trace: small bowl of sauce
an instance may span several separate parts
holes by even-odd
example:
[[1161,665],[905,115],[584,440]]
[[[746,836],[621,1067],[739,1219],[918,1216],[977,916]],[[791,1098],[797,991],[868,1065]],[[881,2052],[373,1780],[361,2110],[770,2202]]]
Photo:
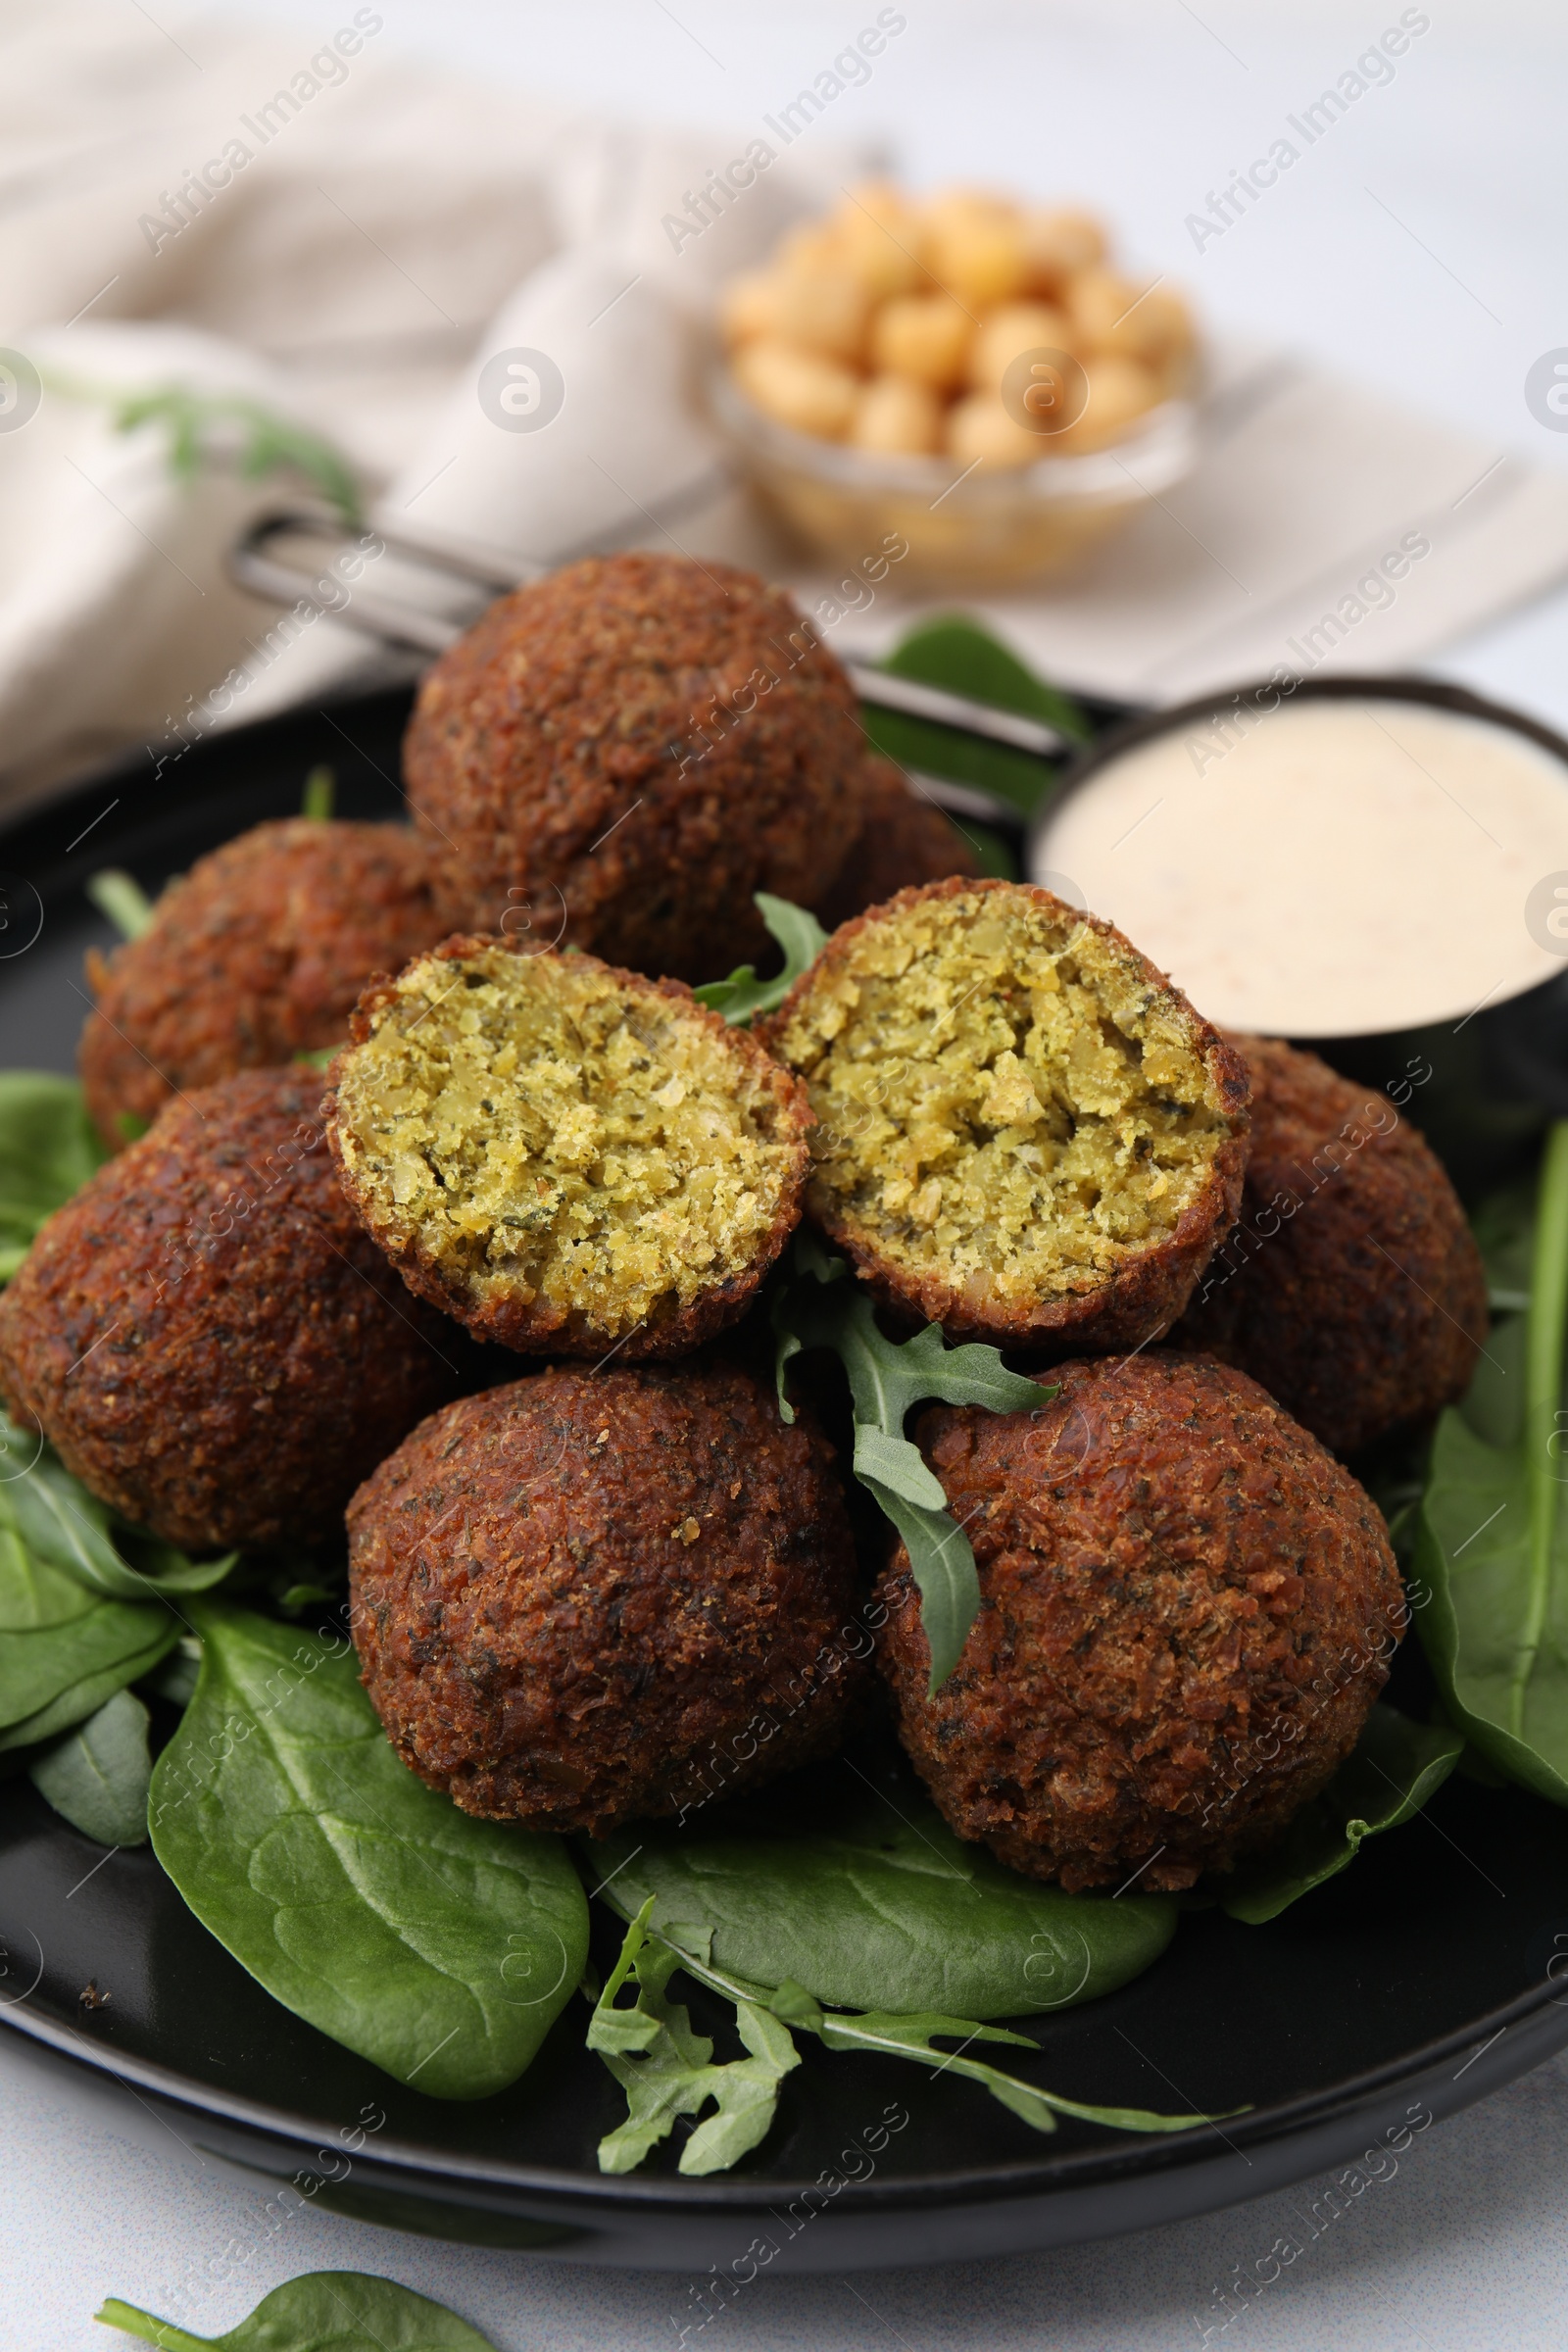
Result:
[[1348,1075],[1402,1100],[1467,1190],[1506,1172],[1549,1115],[1568,1115],[1568,743],[1525,715],[1428,680],[1347,678],[1280,683],[1280,679],[1136,720],[1102,738],[1066,777],[1030,836],[1028,873],[1116,923],[1219,1026],[1300,1043]]

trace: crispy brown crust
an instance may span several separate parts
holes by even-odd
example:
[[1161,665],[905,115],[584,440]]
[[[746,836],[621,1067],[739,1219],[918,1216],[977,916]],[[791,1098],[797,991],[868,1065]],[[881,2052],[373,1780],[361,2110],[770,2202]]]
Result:
[[676,1371],[556,1368],[453,1405],[422,1424],[360,1490],[349,1509],[354,1632],[366,1686],[404,1762],[468,1812],[551,1831],[604,1834],[626,1819],[667,1815],[754,1786],[837,1747],[871,1683],[854,1614],[864,1596],[829,1447],[806,1416],[786,1429],[766,1389],[735,1366],[691,1364]]
[[831,890],[815,910],[829,932],[901,891],[955,875],[978,876],[979,862],[966,838],[933,802],[920,798],[901,769],[893,760],[872,753],[864,760],[864,819]]
[[1238,1366],[1261,1383],[1305,1427],[1340,1453],[1352,1453],[1398,1427],[1426,1422],[1464,1395],[1489,1325],[1487,1283],[1482,1259],[1453,1188],[1423,1137],[1388,1098],[1345,1080],[1315,1056],[1276,1041],[1236,1038],[1253,1078],[1253,1132],[1239,1226],[1211,1263],[1172,1341]]
[[320,1077],[310,1069],[243,1072],[168,1108],[146,1137],[115,1158],[48,1221],[0,1302],[0,1387],[13,1413],[43,1430],[73,1473],[128,1518],[178,1545],[199,1548],[316,1541],[333,1535],[353,1488],[412,1426],[459,1387],[458,1334],[409,1296],[342,1200],[317,1113]]
[[[778,1141],[791,1144],[791,1169],[777,1214],[747,1266],[664,1319],[619,1340],[587,1317],[541,1300],[478,1300],[427,1252],[393,1233],[345,1156],[337,1117],[336,1091],[342,1057],[331,1064],[321,1106],[343,1195],[411,1290],[465,1325],[476,1337],[522,1354],[599,1356],[612,1348],[621,1363],[669,1359],[688,1354],[742,1318],[801,1218],[808,1164],[807,1133],[815,1122],[804,1088],[748,1031],[732,1027],[694,998],[690,986],[607,965],[585,954],[571,956],[573,968],[600,970],[633,996],[669,1000],[724,1044],[737,1064],[761,1082],[776,1107]],[[395,978],[380,978],[363,995],[352,1015],[351,1041],[361,1045],[373,1033],[375,1014],[397,1002]],[[448,961],[496,948],[526,955],[510,939],[461,934],[442,942],[433,955]],[[565,959],[547,950],[542,959],[556,965]]]
[[535,941],[590,948],[613,963],[703,982],[768,954],[769,941],[752,898],[760,889],[810,906],[828,891],[859,828],[863,743],[855,697],[843,669],[784,592],[736,567],[649,554],[627,554],[576,563],[501,600],[426,673],[405,744],[410,803],[438,861],[440,901],[452,929],[528,931]]
[[996,879],[956,876],[901,892],[839,928],[776,1011],[757,1027],[774,1051],[790,1018],[817,985],[846,961],[857,937],[872,924],[915,905],[970,893],[1022,893],[1092,929],[1137,964],[1146,980],[1189,1021],[1231,1129],[1213,1159],[1207,1183],[1165,1241],[1135,1254],[1098,1289],[1008,1309],[994,1305],[976,1313],[958,1291],[936,1275],[916,1278],[881,1255],[875,1236],[837,1212],[824,1193],[808,1189],[808,1213],[849,1256],[871,1291],[902,1322],[938,1322],[951,1339],[993,1343],[1034,1360],[1047,1361],[1070,1349],[1108,1351],[1137,1347],[1165,1334],[1180,1316],[1216,1246],[1232,1228],[1240,1206],[1248,1151],[1250,1085],[1246,1061],[1116,928],[1102,918],[1081,914],[1041,887]]
[[189,1093],[247,1067],[277,1065],[342,1040],[355,999],[373,972],[398,968],[438,940],[445,926],[434,908],[429,850],[409,826],[295,818],[261,824],[204,858],[164,892],[148,932],[106,956],[92,951],[86,972],[97,1004],[83,1029],[77,1059],[89,1113],[106,1143],[118,1150],[128,1140],[122,1117],[145,1126],[177,1092]]
[[1179,1888],[1265,1844],[1348,1755],[1383,1682],[1407,1612],[1379,1510],[1335,1459],[1245,1375],[1197,1357],[1156,1350],[1132,1359],[1076,1361],[1050,1375],[1061,1392],[1037,1412],[996,1417],[976,1408],[935,1408],[921,1418],[917,1440],[974,1545],[983,1603],[956,1669],[933,1700],[926,1695],[930,1660],[906,1552],[898,1551],[878,1591],[890,1607],[878,1658],[894,1690],[903,1741],[955,1832],[987,1844],[1008,1866],[1073,1889],[1121,1882],[1136,1870],[1140,1886]]

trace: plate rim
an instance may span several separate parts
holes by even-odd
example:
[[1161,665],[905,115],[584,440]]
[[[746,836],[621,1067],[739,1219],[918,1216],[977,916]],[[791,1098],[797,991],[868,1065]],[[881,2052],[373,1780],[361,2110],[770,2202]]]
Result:
[[[1214,2137],[1261,2148],[1289,2139],[1422,2076],[1479,2043],[1483,2051],[1513,2027],[1555,2005],[1564,2008],[1562,2040],[1568,2043],[1568,1995],[1547,1979],[1465,2027],[1326,2087],[1221,2121],[1170,2134],[1141,2135],[1032,2163],[845,2184],[857,2209],[889,2212],[1066,2194],[1128,2178],[1173,2173],[1209,2154]],[[370,2155],[374,2168],[506,2193],[584,2200],[629,2212],[671,2206],[685,2213],[739,2211],[803,2196],[819,2185],[814,2179],[603,2175],[462,2156],[404,2138],[379,2139]],[[92,2039],[23,1999],[0,2009],[0,2023],[97,2075],[271,2139],[301,2143],[321,2137],[322,2126],[306,2116],[212,2086],[161,2064]],[[1443,2109],[1451,2114],[1469,2102],[1463,2096]]]

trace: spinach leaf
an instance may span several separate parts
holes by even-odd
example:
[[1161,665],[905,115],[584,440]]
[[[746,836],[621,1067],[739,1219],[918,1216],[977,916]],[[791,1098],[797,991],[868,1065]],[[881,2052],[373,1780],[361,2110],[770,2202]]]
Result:
[[482,2098],[522,2073],[581,1977],[587,1946],[587,1903],[560,1840],[468,1817],[399,1761],[360,1682],[353,1646],[206,1600],[189,1604],[204,1649],[195,1697],[154,1769],[149,1818],[156,1854],[196,1917],[282,2005],[405,2082],[439,2098]]
[[1431,1592],[1416,1620],[1447,1714],[1491,1764],[1554,1803],[1568,1804],[1568,1417],[1563,1408],[1564,1337],[1568,1314],[1568,1121],[1550,1129],[1537,1196],[1527,1312],[1492,1335],[1464,1406],[1443,1414],[1435,1439],[1416,1541],[1416,1574]]
[[922,1399],[980,1404],[997,1413],[1038,1409],[1057,1392],[1005,1369],[998,1349],[978,1343],[950,1348],[935,1323],[902,1345],[886,1338],[878,1327],[872,1300],[849,1276],[850,1268],[808,1235],[797,1235],[792,1255],[793,1278],[775,1293],[771,1311],[780,1410],[787,1422],[795,1417],[783,1386],[786,1365],[803,1348],[825,1348],[837,1354],[849,1379],[855,1412],[855,1473],[896,1528],[907,1547],[931,1657],[930,1692],[934,1694],[955,1668],[981,1603],[970,1541],[949,1516],[943,1489],[902,1428],[908,1409]]
[[239,1557],[234,1551],[214,1560],[194,1561],[172,1545],[127,1527],[63,1466],[53,1449],[0,1413],[0,1460],[28,1465],[0,1485],[0,1520],[8,1519],[34,1558],[68,1574],[90,1591],[114,1598],[140,1600],[206,1591],[224,1579]]
[[1394,1829],[1412,1819],[1453,1770],[1464,1744],[1462,1735],[1446,1725],[1422,1726],[1381,1703],[1372,1709],[1356,1745],[1320,1796],[1298,1811],[1275,1845],[1216,1885],[1226,1914],[1254,1926],[1273,1919],[1301,1896],[1349,1866],[1366,1838]]
[[[964,615],[945,615],[921,623],[907,635],[882,664],[889,672],[969,697],[1052,725],[1071,743],[1088,742],[1092,729],[1086,715],[1071,699],[1040,679],[1004,645]],[[1042,759],[1026,752],[975,738],[943,724],[862,704],[862,723],[871,744],[906,768],[977,786],[1032,814],[1055,788],[1053,768]]]
[[42,1072],[0,1071],[0,1282],[8,1281],[16,1272],[45,1219],[81,1188],[107,1156],[86,1113],[80,1087],[75,1081]]
[[757,1013],[770,1011],[781,1003],[796,979],[815,960],[828,937],[811,913],[785,900],[760,891],[754,897],[768,931],[785,953],[782,970],[768,981],[759,981],[753,964],[738,966],[726,979],[702,985],[693,992],[698,1002],[720,1012],[730,1025],[749,1027]]
[[1108,1994],[1153,1963],[1174,1936],[1180,1910],[1172,1897],[1072,1895],[1009,1872],[982,1847],[959,1840],[907,1774],[862,1773],[855,1760],[841,1758],[772,1804],[764,1791],[711,1829],[640,1827],[584,1847],[608,1902],[628,1919],[644,1908],[657,1931],[682,1941],[690,1922],[711,1928],[708,1958],[738,1978],[772,1984],[788,1977],[830,2007],[956,2014],[982,2020],[1057,2010]]
[[247,2318],[219,2338],[200,2337],[111,2296],[94,2317],[99,2322],[174,2352],[496,2352],[490,2340],[451,2311],[388,2279],[349,2272],[325,2271],[305,2275],[270,2291]]
[[[671,2130],[678,2116],[699,2114],[711,2098],[716,2108],[689,2137],[678,2166],[684,2175],[701,2176],[727,2168],[762,2140],[774,2118],[780,2082],[801,2060],[787,2028],[765,2008],[746,1999],[737,2004],[737,2030],[750,2055],[745,2059],[714,2065],[711,2040],[693,2032],[686,2009],[664,1997],[668,1979],[683,1962],[679,1951],[647,1941],[646,1931],[655,1900],[650,1896],[628,1928],[617,1962],[595,2008],[586,2037],[628,2096],[628,2121],[599,2143],[600,2170],[613,2175],[633,2170]],[[635,1978],[638,1995],[632,2008],[616,2007],[614,1998],[629,1978]]]
[[0,1757],[37,1745],[95,1714],[116,1691],[141,1682],[156,1670],[169,1651],[178,1627],[170,1623],[147,1647],[126,1654],[73,1681],[54,1699],[0,1730]]
[[147,1708],[124,1687],[84,1722],[34,1759],[27,1769],[30,1780],[53,1808],[84,1835],[110,1847],[135,1846],[147,1841],[148,1793],[151,1772]]
[[1483,1258],[1488,1279],[1490,1304],[1494,1315],[1522,1312],[1528,1307],[1533,1249],[1537,1184],[1527,1179],[1491,1194],[1479,1205],[1470,1222]]
[[[118,1690],[151,1669],[172,1644],[180,1630],[177,1622],[157,1600],[125,1602],[99,1597],[50,1563],[36,1559],[0,1517],[0,1749],[33,1743],[90,1716]],[[9,1489],[0,1485],[0,1508]]]

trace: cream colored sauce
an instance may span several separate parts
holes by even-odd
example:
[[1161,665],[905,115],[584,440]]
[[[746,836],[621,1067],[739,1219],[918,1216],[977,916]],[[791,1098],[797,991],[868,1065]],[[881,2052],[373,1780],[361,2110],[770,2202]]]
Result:
[[1542,878],[1568,869],[1568,765],[1510,729],[1417,704],[1372,699],[1288,703],[1240,731],[1229,712],[1230,750],[1212,730],[1190,724],[1130,751],[1067,798],[1036,847],[1033,879],[1071,877],[1084,904],[1112,921],[1182,988],[1204,1015],[1225,1026],[1299,1038],[1348,1036],[1459,1018],[1568,969],[1526,926],[1526,902]]

